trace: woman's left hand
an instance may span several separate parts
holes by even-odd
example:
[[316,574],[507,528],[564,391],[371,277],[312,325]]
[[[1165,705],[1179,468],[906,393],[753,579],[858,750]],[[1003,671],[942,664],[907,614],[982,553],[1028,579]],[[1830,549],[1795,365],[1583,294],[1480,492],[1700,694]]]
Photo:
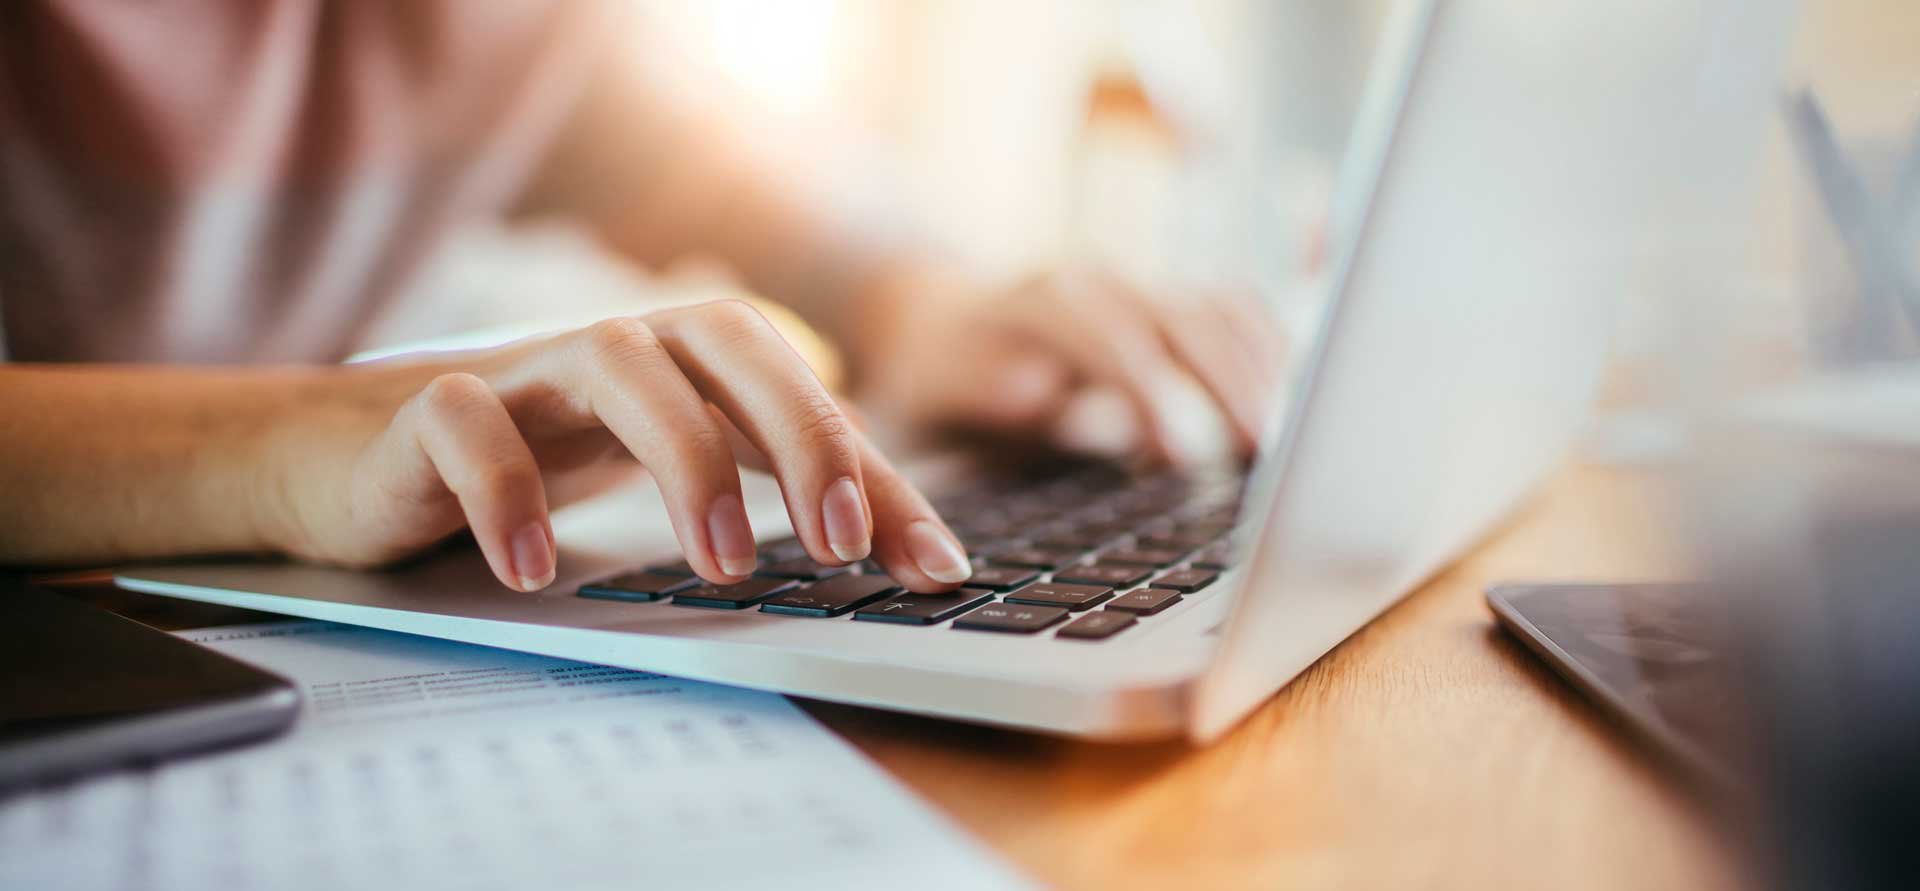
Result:
[[1252,453],[1275,406],[1284,355],[1284,338],[1268,312],[1251,298],[1212,296],[1178,300],[1144,293],[1108,276],[1075,270],[1036,277],[998,293],[974,293],[943,279],[921,276],[898,279],[866,305],[874,308],[853,347],[858,396],[877,409],[917,424],[1051,437],[1062,412],[1086,389],[1102,386],[1122,393],[1136,420],[1141,450],[1161,459],[1179,459],[1181,401],[1199,385],[1222,416],[1239,453]]

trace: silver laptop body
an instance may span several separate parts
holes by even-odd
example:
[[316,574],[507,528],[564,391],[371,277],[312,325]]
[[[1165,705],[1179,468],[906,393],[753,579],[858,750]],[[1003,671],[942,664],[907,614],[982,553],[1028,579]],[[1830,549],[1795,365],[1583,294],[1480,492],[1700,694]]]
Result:
[[[1495,526],[1559,460],[1583,420],[1603,362],[1612,306],[1673,253],[1658,223],[1701,166],[1670,152],[1704,127],[1764,120],[1768,83],[1713,82],[1714,53],[1762,66],[1785,36],[1788,4],[1639,0],[1607,4],[1441,0],[1393,5],[1337,187],[1332,294],[1288,414],[1271,434],[1246,491],[1238,562],[1213,584],[1103,641],[957,630],[951,621],[923,627],[576,597],[578,585],[676,556],[673,539],[650,489],[625,490],[556,515],[562,556],[557,583],[535,595],[508,591],[492,580],[477,553],[451,553],[378,574],[261,562],[143,567],[122,572],[120,584],[139,591],[349,623],[895,710],[1106,739],[1213,738]],[[777,492],[750,481],[757,530],[785,528]]]

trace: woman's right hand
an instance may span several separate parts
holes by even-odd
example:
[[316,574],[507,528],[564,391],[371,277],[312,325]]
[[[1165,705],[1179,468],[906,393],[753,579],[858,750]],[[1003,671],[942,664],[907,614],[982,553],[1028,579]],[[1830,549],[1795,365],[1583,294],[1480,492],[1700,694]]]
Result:
[[750,304],[721,301],[603,322],[577,331],[419,363],[392,363],[342,369],[340,398],[287,412],[268,432],[269,499],[259,522],[273,546],[302,558],[364,567],[400,559],[468,526],[498,579],[517,590],[537,590],[554,580],[556,557],[549,515],[549,488],[569,475],[637,461],[656,481],[686,560],[701,577],[719,584],[741,581],[755,569],[756,545],[741,495],[738,462],[763,466],[777,476],[797,538],[817,562],[836,566],[872,556],[896,581],[917,592],[948,590],[971,574],[966,554],[924,498],[875,450],[782,336]]

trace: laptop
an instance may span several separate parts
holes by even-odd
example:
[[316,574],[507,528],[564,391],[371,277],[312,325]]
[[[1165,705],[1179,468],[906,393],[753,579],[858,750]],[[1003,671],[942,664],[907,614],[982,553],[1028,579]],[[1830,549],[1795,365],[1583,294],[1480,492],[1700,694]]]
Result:
[[[814,566],[789,541],[767,540],[759,579],[726,588],[707,587],[678,564],[671,534],[646,490],[624,491],[555,516],[561,556],[557,582],[537,594],[511,592],[493,581],[477,552],[455,548],[382,573],[254,561],[125,569],[118,582],[134,590],[442,638],[880,708],[1106,740],[1214,738],[1498,524],[1561,459],[1596,389],[1612,306],[1645,269],[1663,199],[1700,170],[1657,160],[1711,122],[1689,86],[1727,28],[1751,24],[1751,3],[1522,4],[1407,1],[1384,5],[1371,68],[1338,174],[1327,301],[1295,392],[1252,467],[1181,476],[1094,464],[1020,465],[996,475],[926,483],[980,564],[970,586],[944,598],[902,594],[881,574]],[[756,529],[784,527],[777,493],[767,486],[756,493]],[[1764,119],[1767,83],[1756,84],[1752,116]]]

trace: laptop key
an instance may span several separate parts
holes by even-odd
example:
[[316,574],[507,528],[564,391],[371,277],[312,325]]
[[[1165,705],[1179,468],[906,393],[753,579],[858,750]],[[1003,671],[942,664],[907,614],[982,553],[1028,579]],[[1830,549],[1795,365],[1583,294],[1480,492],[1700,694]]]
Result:
[[1232,564],[1231,549],[1225,542],[1210,547],[1194,555],[1191,564],[1197,568],[1219,570],[1229,568]]
[[1136,544],[1142,548],[1175,550],[1185,552],[1206,546],[1213,541],[1213,537],[1175,532],[1161,535],[1149,535],[1138,538]]
[[1138,620],[1134,614],[1109,610],[1098,610],[1083,615],[1061,629],[1056,636],[1064,639],[1097,640],[1107,638],[1136,624]]
[[775,562],[759,567],[754,574],[762,577],[801,580],[814,580],[832,577],[848,572],[849,566],[829,566],[817,563],[809,558],[801,557]]
[[1100,548],[1114,541],[1118,536],[1112,535],[1072,532],[1051,534],[1035,540],[1035,545],[1041,549],[1080,553]]
[[1178,524],[1172,534],[1189,535],[1198,537],[1217,538],[1227,534],[1234,529],[1234,523],[1231,517],[1223,520],[1210,519],[1189,521]]
[[765,559],[772,562],[777,562],[804,558],[808,555],[805,547],[797,538],[789,537],[759,545],[759,554]]
[[974,557],[991,559],[1005,553],[1022,550],[1029,546],[1023,540],[994,538],[965,543],[966,551]]
[[1022,567],[977,567],[967,582],[968,586],[994,589],[1000,591],[1012,590],[1038,579],[1039,573],[1035,570]]
[[1170,589],[1186,593],[1198,591],[1213,583],[1218,577],[1218,572],[1204,569],[1183,569],[1165,573],[1150,582],[1149,587]]
[[692,577],[697,575],[688,562],[683,561],[676,563],[647,567],[644,571],[654,573],[686,577]]
[[1083,554],[1073,552],[1033,548],[1024,548],[1007,551],[991,557],[990,561],[993,565],[1023,567],[1046,570],[1076,562]]
[[1055,582],[1081,583],[1116,588],[1130,587],[1147,579],[1153,570],[1138,566],[1097,564],[1093,565],[1064,567],[1054,574]]
[[856,620],[873,621],[915,625],[930,625],[938,623],[994,599],[991,591],[974,588],[962,588],[949,594],[902,594],[881,602],[860,608],[852,617]]
[[772,595],[795,587],[797,583],[791,580],[764,578],[751,578],[742,582],[729,585],[715,585],[711,584],[673,595],[673,604],[678,605],[718,609],[737,610],[744,609]]
[[1006,601],[1011,604],[1021,604],[1064,607],[1072,611],[1082,611],[1098,605],[1113,597],[1113,589],[1108,586],[1043,582],[1029,585],[1006,595]]
[[1104,544],[1137,532],[1137,524],[1129,520],[1114,521],[1084,525],[1076,531],[1076,535],[1089,540],[1098,540]]
[[1157,614],[1182,600],[1182,592],[1173,589],[1148,587],[1134,590],[1118,597],[1108,604],[1107,610],[1116,610],[1144,616]]
[[1061,621],[1069,614],[1067,609],[1045,606],[1034,606],[1010,603],[997,603],[984,606],[955,620],[954,625],[955,629],[1024,634],[1035,633]]
[[587,598],[639,602],[650,602],[657,601],[670,594],[700,584],[701,579],[668,574],[655,571],[640,571],[617,576],[602,581],[584,584],[577,591],[578,596]]
[[810,617],[828,617],[839,616],[900,590],[900,586],[885,575],[847,575],[843,574],[813,585],[780,593],[762,602],[760,608],[761,612]]
[[1101,561],[1108,563],[1121,563],[1160,567],[1167,566],[1177,562],[1185,555],[1186,551],[1182,550],[1140,547],[1113,550],[1102,554]]

